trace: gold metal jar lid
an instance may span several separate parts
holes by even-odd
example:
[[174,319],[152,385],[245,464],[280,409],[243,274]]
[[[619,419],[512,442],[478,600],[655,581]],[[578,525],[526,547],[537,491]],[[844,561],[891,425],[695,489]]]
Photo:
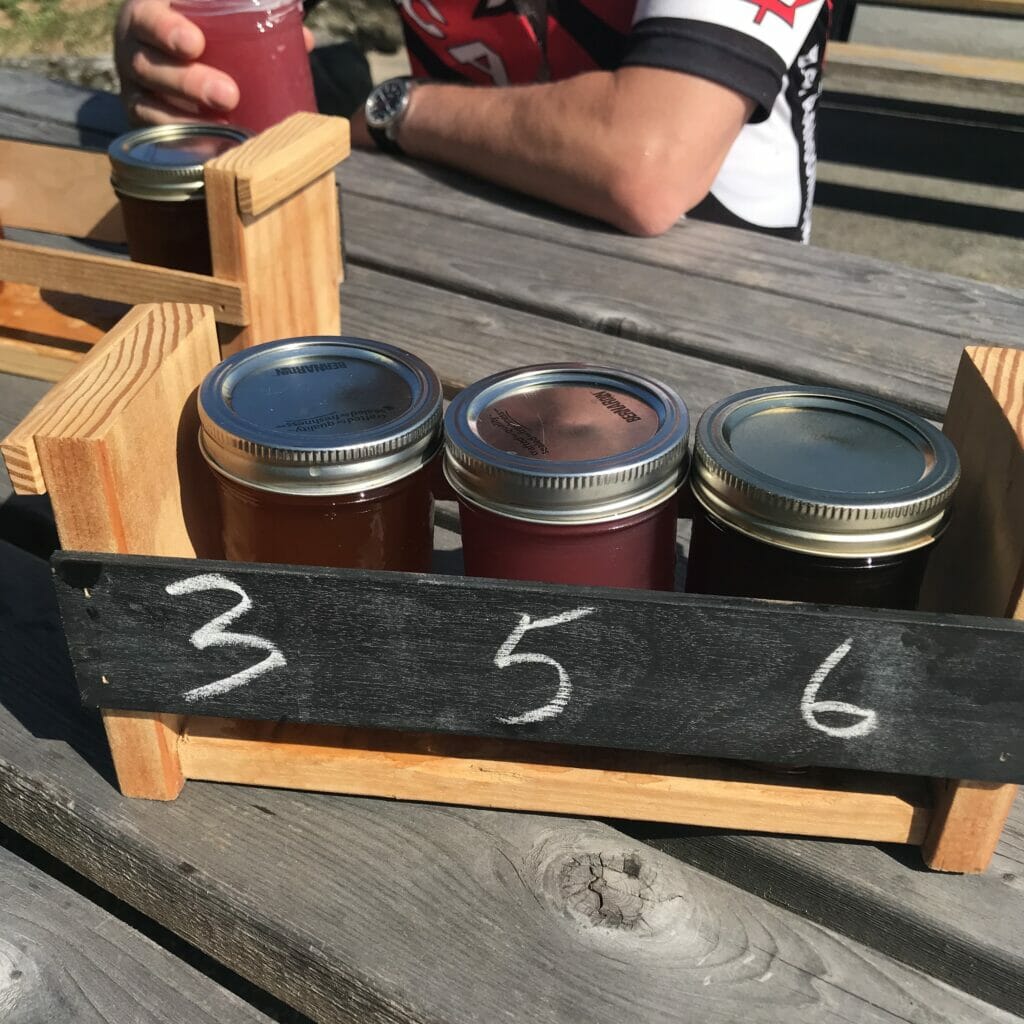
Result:
[[813,555],[858,558],[904,553],[931,543],[944,528],[948,507],[959,479],[959,460],[953,444],[924,418],[883,400],[835,388],[783,386],[747,391],[714,404],[702,415],[696,430],[692,487],[696,498],[707,511],[738,532],[773,545]]
[[645,511],[672,496],[684,482],[688,465],[689,420],[684,402],[673,390],[645,376],[625,370],[571,363],[533,366],[495,374],[464,389],[452,401],[445,416],[446,448],[444,471],[455,492],[468,502],[507,517],[538,523],[575,524],[610,521]]
[[175,202],[197,198],[202,194],[204,186],[203,168],[206,162],[239,145],[251,137],[251,133],[240,127],[210,124],[175,124],[152,126],[133,130],[115,139],[107,149],[112,168],[111,183],[118,193],[140,199]]
[[222,362],[207,375],[199,390],[200,442],[203,455],[217,472],[256,489],[313,496],[355,493],[384,486],[410,475],[435,457],[441,445],[442,387],[434,371],[415,355],[383,343],[345,336],[317,336],[280,340],[240,351]]

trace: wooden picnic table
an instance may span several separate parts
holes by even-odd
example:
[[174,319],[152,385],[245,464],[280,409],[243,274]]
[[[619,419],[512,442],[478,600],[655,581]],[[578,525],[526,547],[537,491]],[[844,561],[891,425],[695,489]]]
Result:
[[[945,876],[923,870],[917,849],[524,814],[191,782],[172,804],[126,800],[118,793],[100,720],[81,708],[61,634],[47,562],[20,542],[0,541],[0,823],[88,879],[92,890],[122,902],[302,1013],[319,1020],[424,1022],[998,1021],[1024,1018],[1024,803],[1018,800],[991,868],[982,876]],[[658,240],[636,240],[444,171],[358,153],[340,171],[347,273],[341,296],[345,331],[393,342],[422,354],[453,387],[502,368],[542,361],[585,359],[648,370],[681,390],[695,418],[710,402],[740,389],[784,380],[849,385],[941,418],[964,343],[1020,344],[1024,293],[697,223],[682,224]],[[0,1010],[13,1005],[13,1020],[47,1019],[40,1007],[74,1007],[60,1019],[107,1021],[200,1020],[264,1019],[213,980],[147,941],[46,873],[0,852]],[[115,100],[20,73],[0,72],[0,134],[72,145],[101,145],[122,127]],[[48,385],[0,374],[0,430],[17,422]],[[440,512],[439,546],[458,549],[457,519],[449,506]]]

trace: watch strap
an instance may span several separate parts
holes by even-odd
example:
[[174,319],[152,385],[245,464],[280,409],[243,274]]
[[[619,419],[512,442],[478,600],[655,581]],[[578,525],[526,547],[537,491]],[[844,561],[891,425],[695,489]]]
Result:
[[[394,155],[403,155],[404,152],[398,143],[388,132],[389,128],[376,127],[367,122],[367,128],[370,135],[375,144],[380,151]],[[398,76],[387,81],[400,81],[411,83],[417,81],[414,75]],[[400,124],[402,117],[397,122],[388,127],[392,130]]]

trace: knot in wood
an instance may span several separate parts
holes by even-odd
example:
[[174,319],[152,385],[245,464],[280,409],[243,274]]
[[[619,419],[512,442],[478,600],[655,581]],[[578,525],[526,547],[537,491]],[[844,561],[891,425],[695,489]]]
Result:
[[638,851],[622,854],[579,854],[566,861],[561,870],[559,882],[562,896],[571,910],[594,926],[632,930],[650,926],[649,912],[657,901],[654,886],[656,876],[654,870],[644,864]]

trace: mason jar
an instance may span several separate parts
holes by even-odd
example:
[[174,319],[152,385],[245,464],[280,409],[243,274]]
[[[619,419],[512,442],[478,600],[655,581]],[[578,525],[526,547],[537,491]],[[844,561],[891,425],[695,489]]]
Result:
[[424,572],[430,570],[433,547],[433,508],[437,461],[441,445],[442,393],[437,375],[420,358],[387,344],[350,337],[307,337],[281,340],[243,350],[216,366],[199,389],[200,445],[219,485],[226,557],[230,560]]
[[244,142],[251,135],[243,129],[224,125],[194,124],[175,124],[141,128],[122,135],[110,144],[108,153],[112,168],[111,183],[120,201],[129,253],[133,261],[204,274],[213,273],[203,171],[207,161]]
[[677,496],[688,466],[688,415],[682,399],[666,385],[630,371],[578,364],[551,364],[499,373],[466,388],[452,401],[446,414],[445,473],[459,500],[465,571],[474,576],[560,583],[665,590],[673,589],[676,550]]
[[925,419],[890,402],[837,388],[780,386],[745,391],[714,404],[703,414],[696,428],[691,486],[697,504],[686,576],[687,592],[896,609],[915,609],[928,554],[947,523],[949,506],[959,478],[959,461],[953,444]]

